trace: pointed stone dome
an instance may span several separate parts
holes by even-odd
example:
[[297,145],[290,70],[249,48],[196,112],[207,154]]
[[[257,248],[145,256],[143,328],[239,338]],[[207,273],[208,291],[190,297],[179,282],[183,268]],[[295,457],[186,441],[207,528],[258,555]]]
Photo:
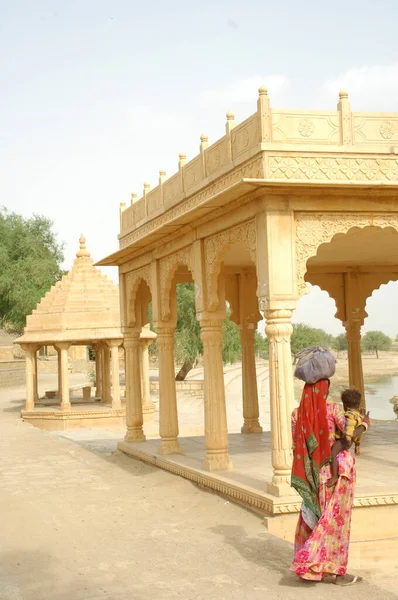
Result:
[[80,247],[76,255],[72,269],[48,291],[27,319],[27,324],[24,330],[24,334],[16,341],[20,343],[31,343],[52,344],[57,342],[88,343],[107,339],[122,338],[120,323],[119,289],[111,280],[94,266],[93,261],[87,248],[85,238],[81,234],[80,241]]

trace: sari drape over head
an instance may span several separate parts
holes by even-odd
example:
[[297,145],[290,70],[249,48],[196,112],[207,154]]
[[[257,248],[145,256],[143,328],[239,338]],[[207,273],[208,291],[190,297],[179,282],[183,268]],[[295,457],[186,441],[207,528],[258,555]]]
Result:
[[321,508],[319,500],[319,474],[322,467],[331,461],[331,450],[329,438],[326,403],[329,387],[329,382],[326,378],[314,384],[306,384],[303,389],[301,402],[297,412],[297,419],[295,449],[292,470],[291,485],[303,499],[304,506],[312,512],[318,520],[321,516]]

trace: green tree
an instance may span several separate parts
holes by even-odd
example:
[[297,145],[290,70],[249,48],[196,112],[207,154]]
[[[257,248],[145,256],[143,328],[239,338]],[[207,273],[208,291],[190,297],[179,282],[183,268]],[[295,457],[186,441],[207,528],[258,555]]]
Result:
[[[176,380],[184,380],[189,372],[193,367],[197,359],[203,352],[203,347],[200,336],[200,325],[196,318],[195,303],[195,292],[193,283],[185,283],[176,285],[177,295],[177,321],[175,335],[175,361],[182,366],[176,376]],[[240,337],[238,328],[235,323],[229,319],[230,311],[227,307],[227,316],[223,324],[223,344],[222,346],[224,363],[233,363],[240,357],[241,353]]]
[[294,356],[304,348],[319,345],[327,349],[328,349],[332,346],[333,336],[321,329],[311,327],[302,323],[293,324],[293,331],[291,341],[291,351]]
[[224,321],[223,326],[223,342],[222,346],[223,356],[223,360],[224,364],[230,363],[231,364],[235,363],[241,356],[241,352],[240,335],[239,330],[237,326],[234,322],[230,320],[230,311],[231,310],[227,309],[227,316]]
[[260,358],[267,359],[269,355],[269,342],[267,337],[262,335],[258,330],[255,333],[255,352],[256,356]]
[[379,351],[386,350],[390,350],[392,345],[392,341],[390,337],[380,331],[369,331],[363,336],[362,341],[362,346],[365,351],[375,352],[377,358],[379,358]]
[[175,359],[177,363],[182,365],[176,377],[177,380],[184,380],[188,373],[193,367],[198,356],[204,351],[200,337],[200,325],[196,318],[195,305],[195,292],[193,283],[184,283],[176,285],[177,301],[177,321],[175,335]]
[[63,260],[63,248],[57,241],[52,229],[52,222],[45,217],[36,215],[30,218],[25,218],[4,208],[0,209],[0,324],[21,332],[26,323],[26,316],[30,314],[40,300],[50,288],[62,275],[61,264]]
[[348,345],[347,338],[345,333],[340,334],[334,338],[332,345],[332,346],[337,352],[338,355],[340,351],[345,351],[348,349]]

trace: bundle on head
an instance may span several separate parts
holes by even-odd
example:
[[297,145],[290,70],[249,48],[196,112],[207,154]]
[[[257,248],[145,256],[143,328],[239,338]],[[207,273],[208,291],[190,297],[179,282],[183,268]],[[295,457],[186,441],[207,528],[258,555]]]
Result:
[[322,379],[328,379],[334,375],[336,367],[336,361],[331,352],[319,346],[313,346],[304,349],[296,355],[297,361],[295,372],[295,377],[309,384],[313,384]]

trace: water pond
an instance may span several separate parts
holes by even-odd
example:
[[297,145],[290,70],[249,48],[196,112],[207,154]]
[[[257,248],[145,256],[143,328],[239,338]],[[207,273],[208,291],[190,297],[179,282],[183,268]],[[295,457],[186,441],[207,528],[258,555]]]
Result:
[[375,419],[382,420],[394,420],[396,416],[393,410],[393,405],[388,401],[394,396],[398,396],[398,376],[389,376],[381,379],[374,383],[368,384],[365,385],[366,400],[367,408],[370,412],[370,416]]

